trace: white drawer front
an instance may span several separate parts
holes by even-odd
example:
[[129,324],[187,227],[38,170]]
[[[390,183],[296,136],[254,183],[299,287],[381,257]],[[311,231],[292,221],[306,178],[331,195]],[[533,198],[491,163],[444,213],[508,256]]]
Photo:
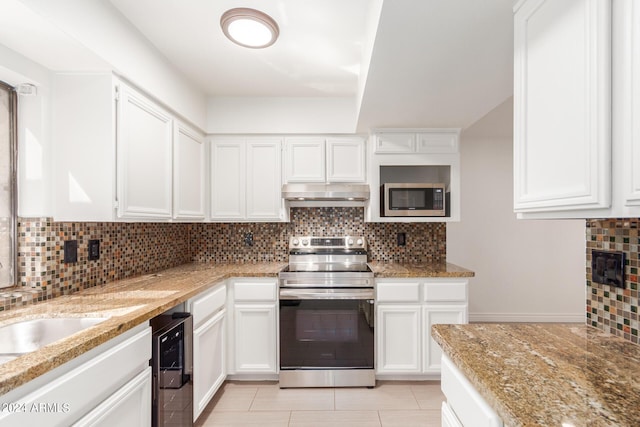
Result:
[[234,301],[276,301],[277,297],[277,287],[275,281],[269,282],[238,282],[234,284]]
[[206,292],[205,295],[199,296],[194,299],[191,305],[191,312],[193,316],[193,323],[194,329],[226,305],[226,285],[222,284],[217,287]]
[[418,282],[393,282],[387,283],[384,282],[376,284],[376,302],[420,302],[419,291],[420,287]]
[[425,282],[424,299],[427,302],[441,302],[458,301],[463,302],[467,300],[467,281],[460,281],[458,282],[426,283]]

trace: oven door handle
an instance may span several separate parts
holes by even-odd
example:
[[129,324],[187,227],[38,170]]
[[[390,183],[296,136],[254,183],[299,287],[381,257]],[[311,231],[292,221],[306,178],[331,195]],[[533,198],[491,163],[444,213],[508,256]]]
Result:
[[364,289],[360,290],[350,289],[280,289],[279,295],[281,300],[306,300],[321,299],[325,300],[340,299],[349,299],[372,300],[374,299],[374,294],[373,289]]

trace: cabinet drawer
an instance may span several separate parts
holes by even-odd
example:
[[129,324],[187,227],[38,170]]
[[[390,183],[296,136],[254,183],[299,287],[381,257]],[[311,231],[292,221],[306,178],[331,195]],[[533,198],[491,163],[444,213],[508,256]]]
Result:
[[376,284],[376,302],[419,302],[419,289],[420,287],[418,282],[393,282],[387,283],[384,282]]
[[425,283],[424,294],[424,301],[429,302],[441,302],[458,301],[465,302],[467,299],[467,281],[457,281],[455,282]]
[[225,306],[226,302],[226,284],[222,284],[208,291],[203,295],[199,296],[192,300],[191,306],[190,310],[193,316],[193,323],[194,329],[215,313]]
[[275,280],[271,282],[238,282],[234,284],[234,301],[276,301],[277,297],[276,292],[277,289]]

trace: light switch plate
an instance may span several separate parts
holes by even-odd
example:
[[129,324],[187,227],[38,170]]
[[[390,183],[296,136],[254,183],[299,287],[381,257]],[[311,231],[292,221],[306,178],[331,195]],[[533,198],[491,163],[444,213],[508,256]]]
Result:
[[616,252],[592,250],[592,259],[591,263],[592,271],[592,282],[599,283],[616,287],[623,288],[625,287],[625,277],[624,273],[625,267],[625,256],[624,252]]

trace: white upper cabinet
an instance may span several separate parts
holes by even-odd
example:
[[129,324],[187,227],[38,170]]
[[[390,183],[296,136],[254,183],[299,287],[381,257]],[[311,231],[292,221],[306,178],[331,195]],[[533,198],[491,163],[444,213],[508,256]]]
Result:
[[281,195],[281,140],[265,139],[255,139],[247,142],[247,199],[247,219],[280,219],[282,200]]
[[285,180],[289,183],[330,183],[355,182],[362,183],[366,182],[366,172],[365,163],[366,143],[364,138],[357,136],[331,137],[320,137],[297,137],[287,138],[285,142],[286,151],[285,158]]
[[174,125],[173,191],[174,203],[173,215],[174,219],[201,220],[205,219],[206,153],[206,147],[203,137],[196,131],[181,122],[176,121]]
[[515,210],[520,218],[577,218],[636,217],[640,215],[640,90],[640,32],[637,24],[640,20],[640,6],[635,0],[546,0],[524,0],[517,5],[515,14],[514,173]]
[[152,99],[116,78],[111,73],[71,74],[60,73],[53,76],[52,112],[53,172],[53,216],[55,221],[168,221],[175,219],[202,220],[205,216],[206,153],[201,134],[187,126],[170,112]]
[[621,165],[623,185],[623,203],[626,208],[623,216],[638,216],[640,211],[640,29],[637,25],[640,21],[640,4],[633,0],[623,0],[614,4],[614,16],[615,28],[620,30],[614,33],[614,59],[618,58],[614,63],[614,113],[614,140],[621,140],[624,165]]
[[110,73],[86,75],[72,74],[57,74],[53,75],[52,114],[52,136],[53,150],[52,173],[53,177],[52,194],[54,217],[55,221],[114,221],[116,154],[116,112],[115,91],[116,83]]
[[172,158],[173,124],[171,116],[164,110],[130,87],[121,84],[119,91],[119,107],[117,135],[117,182],[118,218],[172,218]]
[[286,182],[314,182],[316,183],[325,182],[326,177],[325,172],[325,142],[323,138],[288,138],[285,143],[286,147]]
[[362,182],[366,181],[365,165],[365,140],[357,137],[348,137],[343,138],[328,138],[326,142],[326,176],[327,182]]
[[281,142],[280,138],[264,137],[214,137],[211,141],[211,220],[258,221],[280,221],[282,213],[281,184]]
[[589,216],[589,211],[597,211],[598,216],[606,214],[612,203],[612,173],[611,166],[612,144],[612,31],[612,4],[610,0],[522,0],[515,8],[514,39],[515,48],[514,127],[514,206],[517,213],[556,212],[550,216]]
[[211,148],[211,219],[244,219],[246,210],[245,206],[245,141],[234,139],[221,139],[213,141]]
[[374,136],[374,152],[378,154],[430,153],[435,154],[458,153],[459,129],[436,129],[386,129],[376,130]]

